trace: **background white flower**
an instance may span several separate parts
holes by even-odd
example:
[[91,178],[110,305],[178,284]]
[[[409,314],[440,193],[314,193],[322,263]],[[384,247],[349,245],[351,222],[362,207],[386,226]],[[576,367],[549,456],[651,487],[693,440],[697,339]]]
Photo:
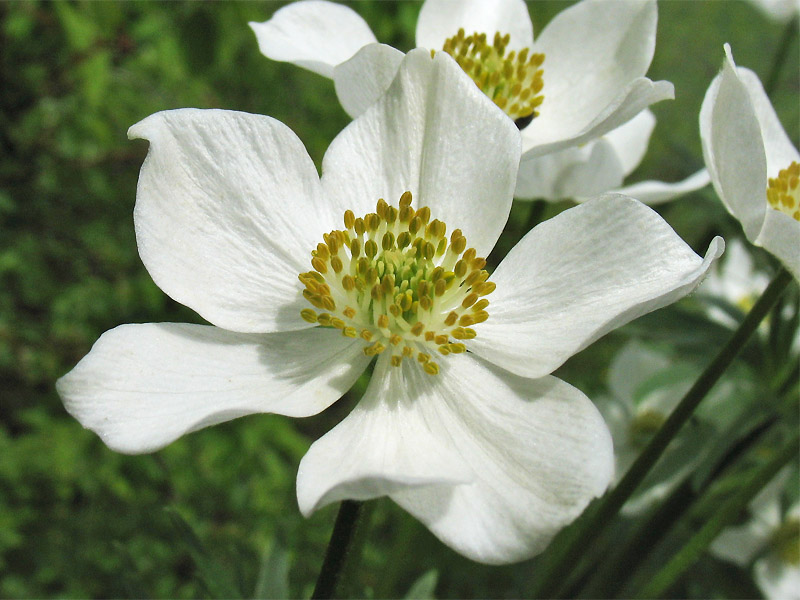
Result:
[[[625,344],[609,365],[607,382],[608,394],[597,398],[596,403],[610,429],[614,442],[617,482],[622,478],[656,432],[664,423],[701,371],[699,367],[689,362],[677,360],[654,348],[634,339]],[[739,414],[738,408],[725,402],[735,394],[738,402],[744,393],[731,380],[721,382],[703,404],[696,420],[683,429],[670,445],[658,464],[623,508],[622,513],[628,515],[637,514],[665,498],[685,476],[695,469],[704,456],[702,451],[709,437],[711,423],[722,429]]]
[[[495,33],[509,36],[505,50],[519,52],[527,47],[526,56],[544,53],[543,101],[533,122],[522,130],[523,150],[521,173],[538,168],[527,163],[543,155],[587,142],[624,124],[652,103],[674,97],[670,82],[652,82],[644,76],[651,62],[655,45],[657,11],[656,2],[585,0],[562,11],[544,29],[535,41],[528,9],[523,0],[465,0],[458,2],[443,0],[426,0],[421,9],[416,30],[416,46],[438,51],[462,28],[466,34],[486,33],[489,45]],[[377,43],[369,27],[359,15],[347,7],[321,0],[306,0],[291,4],[277,11],[269,21],[250,24],[256,35],[262,53],[275,60],[288,61],[333,79],[338,97],[348,114],[355,117],[378,99],[392,80],[404,54],[388,46]]]
[[[712,82],[703,101],[700,114],[700,131],[704,157],[715,190],[730,213],[741,222],[747,239],[754,244],[762,247],[777,257],[796,278],[800,278],[800,191],[797,173],[792,177],[789,173],[794,163],[800,174],[800,154],[790,141],[756,75],[751,70],[735,66],[730,49],[726,44],[722,71]],[[786,202],[776,209],[767,199],[767,189],[771,182],[780,178],[787,185]]]
[[787,510],[782,509],[782,496],[789,480],[796,483],[796,474],[785,468],[754,498],[749,507],[750,518],[744,525],[728,527],[715,539],[710,548],[711,554],[746,568],[754,559],[753,568],[755,581],[768,600],[800,600],[800,503],[796,503]]
[[800,3],[796,0],[748,0],[751,4],[755,6],[766,16],[776,21],[787,21],[799,15],[800,13]]
[[[755,268],[749,251],[739,239],[734,239],[726,244],[725,257],[716,263],[698,290],[698,294],[702,297],[718,298],[738,308],[744,313],[748,312],[767,286],[770,278],[762,271]],[[710,305],[707,310],[708,316],[713,320],[728,327],[737,328],[740,322],[728,312],[718,306]]]
[[[173,324],[124,325],[105,333],[76,368],[60,380],[57,387],[69,412],[116,450],[133,453],[156,450],[187,432],[246,414],[268,412],[297,416],[316,414],[337,400],[368,366],[365,340],[346,336],[346,329],[315,326],[299,316],[307,307],[297,275],[308,271],[312,252],[348,211],[368,214],[378,198],[396,199],[409,190],[418,204],[460,231],[481,256],[492,249],[508,217],[520,149],[516,127],[462,73],[450,56],[418,50],[407,54],[387,95],[335,138],[324,158],[321,179],[299,140],[282,124],[267,117],[227,111],[188,109],[158,113],[133,126],[128,135],[150,140],[150,150],[141,171],[134,217],[140,256],[156,283],[169,295],[198,312],[216,326]],[[611,438],[598,412],[582,392],[548,375],[568,357],[613,328],[679,298],[694,289],[722,248],[722,240],[714,240],[704,261],[694,253],[656,213],[630,198],[607,196],[565,212],[531,231],[495,270],[489,320],[474,324],[477,337],[465,340],[469,351],[441,357],[439,374],[430,376],[413,360],[395,361],[389,350],[380,355],[365,395],[350,415],[312,446],[300,464],[297,483],[298,504],[304,515],[340,499],[389,496],[430,528],[442,541],[473,560],[502,564],[531,557],[605,489],[613,473]],[[390,331],[409,343],[409,332],[398,328]]]
[[610,191],[627,195],[649,205],[660,204],[704,187],[710,180],[707,170],[703,169],[679,182],[670,183],[653,180],[642,181],[622,187],[624,179],[638,167],[645,155],[656,120],[652,112],[646,109],[624,124],[596,139],[579,146],[572,147],[539,157],[527,162],[527,167],[519,173],[514,196],[521,199],[538,199],[556,200],[569,198],[582,202],[598,194]]

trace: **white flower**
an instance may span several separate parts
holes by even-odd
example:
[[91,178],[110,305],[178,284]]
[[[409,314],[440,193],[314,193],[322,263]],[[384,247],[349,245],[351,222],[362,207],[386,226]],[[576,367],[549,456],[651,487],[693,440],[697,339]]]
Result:
[[[426,0],[420,12],[416,30],[416,46],[434,51],[450,51],[480,87],[522,127],[522,163],[519,170],[523,183],[532,181],[527,170],[540,171],[538,157],[593,140],[628,121],[652,103],[674,97],[670,82],[652,82],[644,76],[652,59],[655,43],[657,15],[656,2],[585,0],[560,12],[534,41],[532,23],[524,0]],[[378,43],[365,21],[348,7],[321,0],[304,0],[279,9],[267,23],[251,23],[262,53],[273,60],[287,61],[333,79],[337,95],[345,110],[354,118],[381,96],[391,81],[404,54],[394,48]],[[523,186],[518,193],[530,198]],[[613,185],[596,191],[608,191]]]
[[[710,298],[718,298],[738,308],[745,314],[749,311],[767,287],[769,279],[765,273],[754,268],[752,257],[743,243],[737,238],[727,244],[725,257],[716,263],[698,290],[698,295]],[[710,305],[707,310],[708,317],[725,326],[733,328],[738,327],[739,323],[729,312],[715,305]]]
[[753,565],[755,581],[768,600],[800,600],[800,503],[795,503],[785,514],[781,507],[781,495],[791,474],[788,469],[784,469],[754,498],[749,507],[751,519],[744,525],[725,528],[712,544],[709,550],[716,556],[746,568],[755,558]]
[[[654,435],[667,419],[699,373],[699,369],[687,362],[676,361],[637,340],[631,340],[619,351],[609,366],[608,381],[608,396],[597,397],[597,405],[610,429],[614,443],[617,482],[622,478]],[[666,454],[645,480],[639,490],[623,507],[622,514],[633,515],[647,509],[657,502],[664,500],[680,481],[695,468],[703,456],[699,450],[708,439],[708,421],[718,420],[720,409],[730,420],[739,413],[730,406],[721,407],[721,403],[732,396],[735,390],[737,400],[741,399],[741,390],[736,390],[727,380],[723,386],[719,386],[702,407],[702,422],[694,422],[671,443]]]
[[750,3],[756,7],[766,16],[776,21],[781,21],[785,22],[797,16],[800,12],[800,2],[797,0],[749,0]]
[[610,191],[631,196],[649,205],[660,204],[704,187],[710,181],[707,169],[703,169],[679,182],[669,183],[653,180],[643,181],[623,187],[623,180],[642,162],[656,121],[651,111],[646,109],[624,124],[598,138],[580,146],[568,148],[528,161],[525,168],[518,175],[515,197],[522,199],[540,198],[550,200],[569,198],[582,202],[593,196]]
[[704,158],[716,192],[730,213],[740,221],[748,241],[773,253],[796,278],[800,277],[800,155],[787,136],[756,75],[748,69],[736,67],[728,45],[722,71],[712,82],[703,101],[700,114],[700,129]]
[[532,556],[606,488],[614,470],[611,439],[599,413],[581,392],[549,374],[571,355],[618,325],[673,301],[694,289],[722,248],[719,238],[701,260],[654,211],[629,198],[608,195],[570,210],[532,230],[509,254],[487,282],[483,259],[498,239],[509,213],[520,150],[517,129],[463,74],[449,55],[409,52],[386,96],[338,135],[324,157],[321,179],[299,140],[282,124],[267,117],[219,110],[177,110],[154,114],[131,128],[129,136],[150,140],[150,150],[141,171],[134,217],[140,256],[155,282],[174,299],[192,308],[216,326],[176,324],[123,325],[104,334],[89,353],[57,386],[69,412],[116,450],[133,453],[157,450],[188,432],[249,413],[269,412],[295,416],[315,415],[336,401],[378,355],[367,391],[353,412],[312,446],[300,464],[296,492],[303,515],[342,499],[388,496],[428,526],[445,543],[470,558],[487,563],[507,563]]

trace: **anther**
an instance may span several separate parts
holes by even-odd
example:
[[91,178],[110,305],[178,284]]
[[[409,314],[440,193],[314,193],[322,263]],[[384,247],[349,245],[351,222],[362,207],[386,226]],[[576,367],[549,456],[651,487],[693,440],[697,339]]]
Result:
[[[352,211],[345,211],[343,218],[345,229],[327,232],[311,253],[311,270],[297,276],[303,287],[302,294],[317,311],[307,308],[301,311],[301,318],[307,322],[338,329],[348,338],[365,340],[364,355],[373,357],[392,347],[391,365],[399,366],[404,358],[416,358],[429,374],[439,373],[439,365],[429,359],[432,352],[445,356],[466,351],[465,341],[475,337],[475,331],[468,326],[488,319],[488,301],[478,299],[494,290],[494,284],[487,281],[484,259],[478,257],[474,248],[469,248],[461,230],[453,229],[448,238],[446,223],[431,217],[430,207],[413,210],[411,193],[405,193],[397,208],[380,199],[376,204],[375,212],[356,218]],[[496,36],[496,41],[502,46],[503,38]]]
[[527,125],[538,113],[535,109],[542,104],[543,98],[539,93],[543,88],[543,71],[541,67],[545,55],[537,53],[531,54],[526,47],[517,54],[513,50],[506,55],[505,51],[510,38],[509,34],[494,33],[491,44],[487,43],[487,36],[483,34],[462,35],[461,28],[456,35],[446,40],[442,49],[452,56],[461,67],[473,80],[478,87],[502,109],[521,127]]

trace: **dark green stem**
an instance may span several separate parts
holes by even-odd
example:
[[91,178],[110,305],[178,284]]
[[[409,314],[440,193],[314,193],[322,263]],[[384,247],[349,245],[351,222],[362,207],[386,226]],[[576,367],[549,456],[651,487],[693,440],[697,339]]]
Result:
[[341,502],[324,560],[312,595],[312,599],[329,599],[334,597],[352,545],[356,528],[363,503],[358,501],[346,500]]
[[777,415],[773,414],[755,425],[745,436],[734,444],[724,455],[719,457],[709,469],[710,474],[697,484],[697,472],[689,473],[667,498],[644,519],[637,524],[626,544],[613,554],[610,559],[604,559],[596,568],[589,583],[583,590],[580,597],[589,598],[609,598],[615,595],[625,582],[645,559],[677,520],[682,518],[689,508],[693,508],[698,498],[712,488],[712,483],[743,455],[755,445],[778,419]]
[[654,576],[644,588],[637,593],[638,598],[657,598],[667,591],[683,572],[694,564],[699,556],[726,526],[735,521],[741,511],[764,486],[787,464],[797,456],[800,449],[800,436],[796,436],[770,461],[755,471],[746,481],[739,491],[727,500],[689,541],[669,562],[665,567]]
[[530,201],[530,210],[528,214],[528,217],[523,236],[540,223],[544,214],[547,205],[547,201],[541,199]]
[[616,487],[603,498],[598,506],[586,520],[579,531],[565,544],[558,548],[558,553],[550,563],[551,567],[544,571],[534,588],[533,592],[536,597],[551,597],[567,579],[574,565],[589,545],[604,529],[616,515],[661,456],[668,445],[702,400],[722,375],[743,347],[784,290],[792,280],[792,276],[782,268],[727,343],[686,394],[664,424],[654,436]]

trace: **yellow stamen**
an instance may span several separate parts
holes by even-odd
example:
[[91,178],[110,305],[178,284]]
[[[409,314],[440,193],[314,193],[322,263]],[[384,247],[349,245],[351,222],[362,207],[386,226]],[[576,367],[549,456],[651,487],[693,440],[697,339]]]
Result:
[[501,35],[498,31],[490,44],[485,33],[466,34],[462,27],[456,35],[446,40],[442,50],[451,55],[461,67],[473,80],[479,88],[514,120],[521,129],[529,124],[540,113],[536,110],[543,102],[544,96],[540,94],[544,86],[542,65],[546,57],[542,53],[529,53],[529,48],[524,48],[517,53],[513,51],[506,53],[506,49],[510,40],[510,34]]
[[389,350],[391,366],[400,367],[404,358],[416,358],[427,374],[436,375],[440,366],[429,358],[434,351],[444,356],[466,352],[468,347],[460,340],[474,339],[476,331],[466,326],[488,320],[488,301],[480,298],[494,291],[495,284],[487,281],[489,274],[484,268],[487,262],[468,246],[461,229],[454,229],[448,239],[446,223],[432,217],[429,207],[413,208],[411,192],[405,192],[395,208],[380,198],[374,212],[358,218],[349,210],[344,213],[345,230],[334,230],[323,235],[323,241],[311,253],[312,270],[297,277],[304,286],[303,295],[320,313],[308,308],[300,312],[305,321],[340,330],[343,336],[354,339],[359,337],[369,344],[363,348],[364,355],[372,357]]
[[800,165],[796,162],[792,162],[788,168],[779,171],[778,177],[769,179],[766,193],[768,202],[772,208],[781,212],[800,222]]

